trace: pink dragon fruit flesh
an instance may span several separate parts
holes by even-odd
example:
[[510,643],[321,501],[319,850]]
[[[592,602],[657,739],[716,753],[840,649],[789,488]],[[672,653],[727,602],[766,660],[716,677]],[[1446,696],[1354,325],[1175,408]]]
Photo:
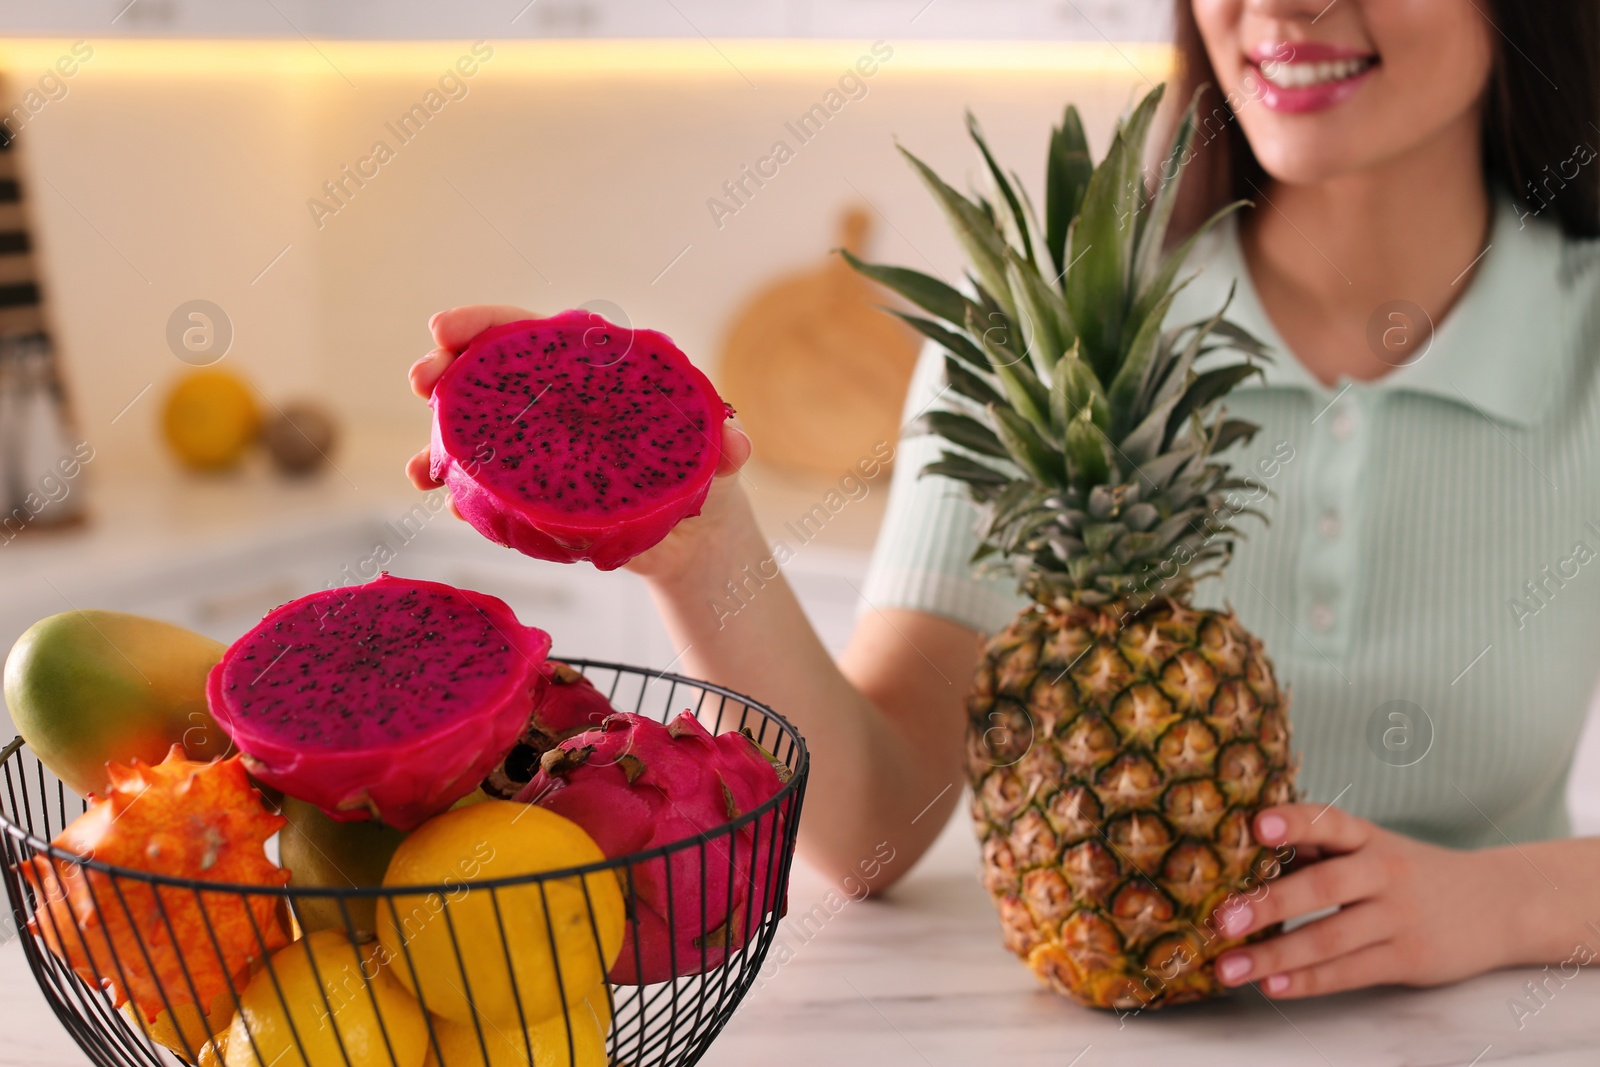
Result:
[[509,607],[497,598],[443,584],[384,575],[366,584],[317,592],[278,607],[230,647],[208,677],[209,710],[240,750],[251,773],[264,783],[315,805],[340,822],[375,819],[406,832],[475,789],[515,742],[528,719],[551,639],[544,631],[521,625]]
[[[601,727],[570,738],[544,755],[540,770],[516,798],[557,812],[584,827],[609,858],[695,839],[769,800],[790,774],[745,733],[710,734],[687,710],[668,725],[633,713],[614,713]],[[631,865],[622,877],[631,892],[625,942],[609,977],[614,984],[653,984],[714,969],[749,940],[766,914],[784,909],[775,888],[774,852],[785,840],[782,814],[776,809],[731,833],[717,834],[667,856]]]
[[600,724],[617,711],[584,674],[567,664],[550,659],[542,668],[534,689],[532,712],[516,744],[484,780],[482,787],[487,794],[502,799],[511,799],[531,780],[544,753],[566,739]]
[[664,334],[615,326],[592,313],[580,310],[498,326],[478,335],[450,366],[433,390],[432,476],[446,484],[460,514],[486,538],[533,557],[561,562],[589,560],[599,569],[612,570],[660,541],[683,518],[698,515],[721,457],[721,426],[731,412],[708,380]]

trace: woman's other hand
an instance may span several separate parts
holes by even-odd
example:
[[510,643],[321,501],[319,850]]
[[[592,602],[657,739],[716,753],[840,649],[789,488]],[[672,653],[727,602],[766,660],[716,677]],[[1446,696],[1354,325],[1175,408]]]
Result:
[[1254,818],[1254,834],[1261,846],[1320,858],[1258,888],[1249,899],[1236,895],[1214,913],[1212,926],[1230,940],[1293,918],[1337,907],[1337,912],[1256,944],[1224,952],[1216,962],[1217,976],[1226,985],[1256,984],[1265,995],[1283,1000],[1380,984],[1423,986],[1450,982],[1513,962],[1509,934],[1512,915],[1520,906],[1507,866],[1521,862],[1510,850],[1461,851],[1429,845],[1389,831],[1336,808],[1292,803],[1263,810]]

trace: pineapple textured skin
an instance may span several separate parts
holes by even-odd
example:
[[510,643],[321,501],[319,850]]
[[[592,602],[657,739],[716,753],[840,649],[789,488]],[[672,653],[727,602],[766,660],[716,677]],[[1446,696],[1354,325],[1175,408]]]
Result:
[[1025,960],[1040,981],[1086,1005],[1127,1011],[1214,997],[1224,991],[1212,968],[1217,955],[1244,942],[1223,937],[1211,917],[1230,894],[1251,892],[1279,871],[1279,856],[1255,843],[1249,823],[1258,807],[1294,800],[1286,698],[1259,643],[1231,614],[1198,610],[1162,599],[1129,616],[1124,605],[1030,609],[986,643],[970,695],[968,761],[974,826],[983,849],[984,882],[1001,916],[1006,947]]

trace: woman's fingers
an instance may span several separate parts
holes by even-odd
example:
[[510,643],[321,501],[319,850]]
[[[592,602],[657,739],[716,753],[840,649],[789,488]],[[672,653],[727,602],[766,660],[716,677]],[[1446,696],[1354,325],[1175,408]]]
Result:
[[494,326],[540,316],[535,312],[507,305],[470,305],[450,309],[434,314],[429,324],[434,341],[440,348],[452,353],[458,352],[480,333]]
[[454,358],[454,353],[437,347],[415,362],[411,367],[408,373],[410,385],[414,393],[425,400],[431,398],[435,385]]
[[430,451],[425,449],[415,454],[406,464],[406,473],[413,486],[420,490],[429,490],[439,487],[442,483],[434,479],[430,472]]
[[1270,848],[1285,844],[1319,846],[1324,853],[1348,853],[1360,849],[1370,841],[1377,829],[1370,822],[1330,806],[1304,803],[1273,806],[1258,813],[1253,822],[1254,835],[1260,844]]
[[1359,904],[1341,910],[1332,915],[1247,948],[1226,952],[1216,960],[1217,977],[1226,985],[1237,985],[1315,966],[1388,939],[1395,934],[1384,908],[1370,904]]
[[725,476],[735,474],[748,460],[752,452],[751,440],[734,418],[723,423],[722,438],[722,456],[716,472],[717,476]]
[[1236,938],[1299,916],[1368,899],[1385,887],[1385,876],[1382,866],[1369,855],[1354,854],[1321,861],[1280,878],[1264,883],[1252,893],[1254,900],[1236,896],[1219,908],[1215,915],[1215,926],[1226,938]]
[[1293,971],[1270,974],[1259,983],[1259,988],[1272,999],[1291,999],[1339,992],[1396,980],[1396,948],[1391,942],[1379,942],[1312,966]]
[[[428,450],[423,450],[414,455],[406,464],[406,473],[412,484],[419,490],[431,490],[441,487],[443,483],[436,480],[430,475],[430,454]],[[447,505],[449,512],[457,519],[463,518],[453,498],[448,498]]]
[[430,399],[435,386],[457,354],[478,334],[496,325],[537,317],[536,313],[507,305],[470,305],[438,312],[428,322],[436,347],[412,365],[409,374],[411,389],[421,398]]

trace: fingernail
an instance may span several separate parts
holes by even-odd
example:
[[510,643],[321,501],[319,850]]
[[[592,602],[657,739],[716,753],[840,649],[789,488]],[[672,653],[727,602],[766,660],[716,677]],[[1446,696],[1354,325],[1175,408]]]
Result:
[[1217,965],[1217,972],[1221,980],[1226,983],[1235,983],[1243,980],[1250,970],[1250,963],[1248,957],[1241,955],[1236,955],[1223,958]]
[[1282,974],[1278,974],[1269,977],[1264,984],[1266,991],[1271,994],[1280,994],[1287,991],[1290,981],[1287,975]]
[[1223,932],[1226,936],[1238,936],[1248,930],[1253,922],[1253,911],[1249,904],[1242,904],[1234,908],[1225,911],[1222,918],[1221,925]]
[[444,311],[440,311],[433,314],[428,321],[428,327],[431,333],[437,321],[445,312]]
[[1260,817],[1257,823],[1258,834],[1264,844],[1273,844],[1278,842],[1287,834],[1287,822],[1282,816],[1270,813]]

